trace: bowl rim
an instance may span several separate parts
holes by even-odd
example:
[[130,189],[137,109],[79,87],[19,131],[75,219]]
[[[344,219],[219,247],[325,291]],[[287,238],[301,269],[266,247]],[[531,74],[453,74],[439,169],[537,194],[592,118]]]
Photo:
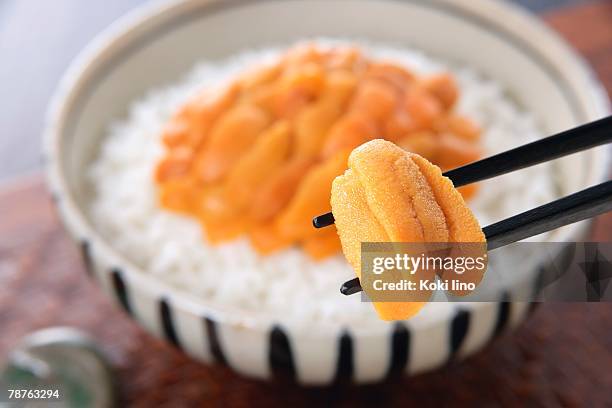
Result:
[[[130,42],[140,31],[175,18],[191,8],[208,7],[217,10],[273,1],[269,0],[253,0],[247,3],[236,0],[164,0],[142,5],[117,20],[95,37],[73,61],[63,76],[52,98],[48,109],[43,133],[47,180],[47,185],[56,203],[63,224],[76,240],[96,243],[95,252],[110,265],[121,266],[124,278],[157,297],[167,299],[173,306],[186,310],[197,316],[212,316],[218,322],[238,327],[264,330],[273,325],[285,326],[274,317],[242,310],[225,309],[163,281],[143,270],[113,248],[111,244],[98,232],[74,198],[62,168],[63,159],[60,147],[69,114],[74,107],[74,102],[82,87],[89,79],[88,74],[107,57],[106,53],[122,41]],[[529,12],[516,5],[498,0],[474,0],[468,3],[457,0],[438,0],[437,3],[450,5],[464,13],[472,13],[492,26],[501,24],[500,15],[523,23],[522,30],[532,32],[559,50],[560,57],[573,67],[588,87],[589,99],[601,115],[610,111],[610,103],[606,92],[588,64],[554,31]],[[610,157],[604,150],[594,151],[595,159],[590,164],[590,173],[586,178],[596,182],[605,179]],[[306,330],[312,335],[320,332],[327,336],[331,327],[342,330],[341,324],[329,322],[318,322],[315,330],[311,327]],[[377,325],[364,329],[362,334],[371,335],[392,330],[392,325]],[[428,320],[425,326],[438,324],[450,317],[442,317]],[[351,327],[351,332],[358,332],[362,330]],[[571,230],[575,234],[579,226],[574,226]],[[411,319],[403,323],[411,326]],[[518,33],[505,30],[514,36]],[[400,0],[384,0],[393,3]]]

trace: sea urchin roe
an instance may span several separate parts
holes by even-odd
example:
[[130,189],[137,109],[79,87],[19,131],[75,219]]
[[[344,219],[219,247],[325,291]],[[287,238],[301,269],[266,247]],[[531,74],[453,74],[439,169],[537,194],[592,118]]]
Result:
[[[168,122],[162,135],[165,152],[159,161],[154,175],[160,204],[163,208],[196,218],[201,224],[209,242],[216,243],[247,235],[256,250],[265,254],[296,244],[317,260],[339,252],[340,243],[334,231],[315,231],[311,225],[311,217],[330,211],[331,181],[346,169],[348,153],[361,144],[381,137],[398,143],[404,149],[418,153],[444,168],[462,165],[480,157],[480,129],[454,109],[460,92],[453,78],[445,73],[422,77],[395,63],[371,59],[356,47],[318,47],[313,43],[292,48],[268,65],[253,68],[235,78],[226,88],[214,93],[205,90],[187,101]],[[406,223],[414,222],[430,198],[415,190],[413,214],[403,218],[397,213],[384,216],[398,220],[393,231],[386,225],[388,233],[401,235],[411,231]],[[432,224],[436,239],[443,238],[444,231]],[[417,167],[410,161],[403,161],[416,173]]]
[[[422,242],[443,243],[447,242],[477,244],[485,242],[485,238],[477,221],[450,180],[443,176],[440,169],[422,157],[404,150],[388,141],[377,139],[356,148],[349,157],[349,169],[342,175],[336,178],[332,184],[331,205],[344,254],[360,278],[361,276],[361,242],[403,242],[418,243]],[[380,317],[385,320],[399,320],[411,317],[423,306],[425,302],[373,302]],[[425,301],[430,293],[420,293]]]

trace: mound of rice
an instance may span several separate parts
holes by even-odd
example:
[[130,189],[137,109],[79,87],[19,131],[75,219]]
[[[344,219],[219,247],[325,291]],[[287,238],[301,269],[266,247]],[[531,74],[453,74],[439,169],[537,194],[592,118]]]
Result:
[[[126,117],[111,124],[101,146],[99,156],[87,176],[95,192],[89,207],[91,217],[97,229],[128,259],[159,279],[202,299],[212,306],[225,309],[256,311],[278,321],[298,321],[308,325],[323,321],[352,326],[383,325],[369,304],[360,301],[360,296],[344,297],[338,292],[341,283],[354,277],[354,273],[341,255],[319,262],[313,261],[298,249],[290,249],[265,257],[259,256],[245,239],[217,246],[209,246],[204,239],[199,225],[195,220],[162,210],[158,205],[152,176],[154,167],[162,153],[161,130],[172,113],[192,94],[202,88],[219,86],[244,69],[273,58],[285,47],[244,53],[223,61],[201,63],[184,79],[170,86],[154,90],[133,103]],[[498,83],[482,77],[468,67],[455,67],[433,59],[415,50],[359,43],[366,53],[375,58],[392,60],[422,74],[446,70],[454,73],[462,90],[458,110],[482,125],[486,156],[530,141],[541,136],[531,116],[517,107]],[[469,204],[483,226],[516,213],[550,201],[554,196],[554,185],[546,164],[536,168],[527,169],[482,183],[479,193]],[[438,303],[429,305],[415,318],[423,319],[441,308],[454,305]],[[328,39],[320,44],[332,44]]]

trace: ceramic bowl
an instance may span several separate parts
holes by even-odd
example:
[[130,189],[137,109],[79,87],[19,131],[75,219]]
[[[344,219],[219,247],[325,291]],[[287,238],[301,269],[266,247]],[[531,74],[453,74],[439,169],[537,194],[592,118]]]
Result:
[[[254,313],[233,313],[177,290],[135,266],[96,231],[83,208],[90,192],[84,179],[109,122],[125,114],[129,104],[152,88],[178,80],[199,60],[222,58],[246,49],[319,36],[364,39],[421,49],[436,56],[468,65],[501,82],[521,106],[532,112],[546,131],[550,133],[604,116],[608,111],[608,99],[587,66],[560,38],[535,18],[507,3],[479,0],[398,1],[394,0],[333,0],[247,1],[183,0],[145,6],[120,19],[92,42],[70,67],[54,97],[46,125],[45,150],[49,186],[65,226],[83,252],[89,274],[125,311],[152,334],[163,337],[203,363],[223,362],[241,374],[262,379],[286,376],[301,384],[324,385],[344,378],[359,383],[379,381],[396,372],[411,374],[440,367],[448,361],[476,352],[502,331],[519,323],[528,314],[529,304],[514,302],[464,304],[448,312],[386,326],[384,330],[351,330],[324,322],[307,330],[294,329],[290,324],[268,320]],[[562,195],[603,181],[607,169],[605,152],[597,149],[567,158],[560,170],[565,181],[559,188]],[[566,228],[555,236],[556,240],[577,240],[585,230],[585,223]]]

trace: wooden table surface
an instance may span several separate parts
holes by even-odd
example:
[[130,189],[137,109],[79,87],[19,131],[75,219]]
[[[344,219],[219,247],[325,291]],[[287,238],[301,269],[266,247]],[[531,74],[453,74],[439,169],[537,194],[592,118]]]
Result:
[[[84,329],[96,337],[116,368],[121,403],[133,406],[236,406],[271,405],[310,406],[315,404],[352,406],[376,404],[398,406],[418,405],[555,406],[612,406],[612,304],[544,304],[539,307],[532,318],[515,333],[505,335],[475,356],[439,371],[410,378],[400,378],[383,384],[359,387],[343,386],[321,389],[302,389],[287,383],[265,383],[244,379],[222,366],[208,367],[198,364],[166,344],[150,337],[109,302],[85,276],[78,254],[62,229],[46,194],[39,174],[5,185],[0,196],[0,361],[21,337],[35,329],[55,325],[69,325]],[[600,2],[562,10],[546,16],[546,21],[565,36],[592,64],[612,94],[612,3]],[[601,241],[612,241],[612,216],[598,218],[593,237]],[[562,314],[564,324],[557,318]]]

